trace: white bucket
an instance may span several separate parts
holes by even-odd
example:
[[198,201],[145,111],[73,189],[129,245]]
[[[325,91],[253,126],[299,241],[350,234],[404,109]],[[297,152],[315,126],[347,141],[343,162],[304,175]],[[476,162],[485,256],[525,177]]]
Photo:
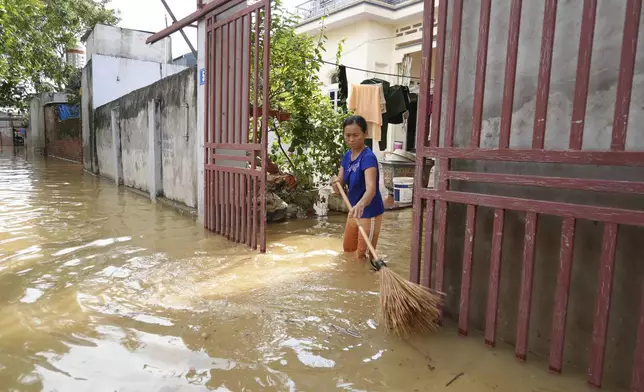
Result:
[[394,201],[397,203],[411,203],[413,199],[413,191],[414,177],[393,177],[394,197]]

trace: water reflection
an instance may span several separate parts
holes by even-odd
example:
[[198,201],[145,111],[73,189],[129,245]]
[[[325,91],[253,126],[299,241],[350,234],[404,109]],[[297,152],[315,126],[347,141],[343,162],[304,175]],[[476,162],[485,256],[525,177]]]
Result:
[[[527,379],[544,390],[571,391],[586,389],[581,378],[549,377],[542,367],[518,366],[512,358],[485,349],[481,343],[457,338],[450,327],[440,334],[406,342],[384,335],[375,321],[378,292],[375,275],[367,266],[340,253],[343,217],[270,225],[268,254],[261,255],[204,231],[197,221],[84,172],[80,166],[62,161],[25,158],[5,152],[0,154],[0,385],[2,390],[39,391],[241,391],[258,390],[291,391],[441,391],[454,374],[465,370],[469,376],[450,386],[450,391],[523,391]],[[409,251],[410,210],[390,214],[384,225],[381,246],[393,262],[391,267],[405,275]]]

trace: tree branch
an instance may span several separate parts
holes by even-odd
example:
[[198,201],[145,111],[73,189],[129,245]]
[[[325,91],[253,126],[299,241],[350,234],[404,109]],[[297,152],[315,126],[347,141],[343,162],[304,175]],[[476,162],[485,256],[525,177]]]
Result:
[[291,168],[293,172],[293,175],[296,176],[297,172],[296,168],[292,161],[288,155],[288,154],[284,149],[282,143],[281,135],[280,134],[276,127],[272,127],[272,131],[275,132],[276,135],[278,139],[278,143],[281,150],[284,156],[288,161]]

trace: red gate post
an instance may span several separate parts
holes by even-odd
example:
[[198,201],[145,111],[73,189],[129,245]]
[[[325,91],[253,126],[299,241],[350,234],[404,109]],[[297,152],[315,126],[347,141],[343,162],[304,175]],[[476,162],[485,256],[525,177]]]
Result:
[[552,327],[550,349],[549,370],[555,373],[560,373],[562,366],[567,313],[568,302],[570,289],[575,233],[575,219],[569,217],[564,219],[562,226],[561,237],[559,266],[558,267],[557,281]]
[[525,361],[527,356],[528,341],[529,323],[530,318],[533,283],[536,235],[538,220],[538,215],[533,212],[527,212],[525,219],[523,262],[517,325],[517,335],[515,351],[516,357],[520,360]]
[[640,304],[639,319],[637,334],[637,342],[635,350],[635,355],[633,367],[633,373],[631,387],[631,392],[644,392],[644,279],[642,283]]
[[572,150],[581,150],[582,146],[588,94],[588,88],[590,73],[595,23],[597,3],[597,0],[584,0],[581,27],[575,87],[569,148]]
[[497,208],[494,212],[494,219],[492,235],[492,247],[490,261],[490,270],[486,314],[485,337],[485,343],[490,347],[495,347],[497,317],[498,315],[498,305],[500,286],[500,281],[502,253],[504,222],[505,210],[501,208]]
[[462,270],[462,278],[460,298],[459,321],[459,334],[463,336],[467,336],[469,328],[469,310],[471,286],[472,275],[471,275],[473,252],[475,238],[476,218],[477,209],[475,205],[467,205],[467,212],[464,245],[463,263]]
[[[427,135],[431,119],[429,94],[431,87],[431,65],[433,60],[432,49],[434,37],[433,33],[434,11],[435,5],[434,0],[424,0],[423,26],[432,26],[432,28],[423,28],[421,76],[421,89],[419,99],[419,112],[417,120],[416,146],[421,152],[427,144]],[[423,223],[423,203],[420,193],[427,185],[422,183],[424,164],[424,159],[418,159],[415,168],[414,197],[413,228],[411,250],[410,273],[410,281],[420,283],[420,270],[421,244],[420,240]],[[433,230],[427,236],[426,243],[433,241]],[[425,262],[425,265],[429,264],[429,271],[431,271],[431,252],[430,250],[429,263]],[[432,205],[432,214],[427,218],[433,222],[433,202]],[[427,202],[429,215],[429,200]],[[425,252],[429,251],[426,245]]]
[[613,280],[614,272],[618,225],[613,223],[605,223],[602,241],[602,245],[596,306],[590,353],[590,361],[588,373],[588,380],[590,384],[597,387],[601,387],[603,372],[603,367],[605,352],[606,337],[608,326],[611,302]]

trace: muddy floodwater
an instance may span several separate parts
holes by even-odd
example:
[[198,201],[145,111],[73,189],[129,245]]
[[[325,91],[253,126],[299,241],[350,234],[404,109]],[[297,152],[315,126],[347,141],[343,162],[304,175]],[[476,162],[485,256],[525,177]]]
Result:
[[[5,148],[0,154],[0,391],[446,391],[450,392],[587,391],[583,371],[568,371],[562,376],[549,375],[544,361],[533,355],[526,364],[516,362],[510,344],[488,350],[479,335],[461,339],[449,322],[439,333],[403,340],[386,335],[377,323],[378,288],[375,274],[368,267],[341,253],[342,216],[269,225],[267,254],[259,254],[207,232],[188,215],[83,172],[81,165],[50,158],[26,158],[24,150]],[[379,246],[397,272],[408,275],[411,210],[387,213]]]

